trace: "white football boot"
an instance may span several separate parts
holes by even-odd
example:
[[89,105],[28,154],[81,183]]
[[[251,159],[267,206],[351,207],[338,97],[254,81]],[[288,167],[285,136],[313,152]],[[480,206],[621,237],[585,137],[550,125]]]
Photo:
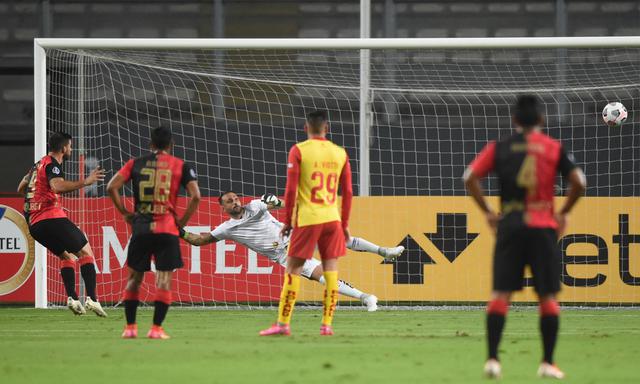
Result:
[[537,373],[538,377],[545,378],[563,379],[566,375],[555,365],[544,362],[542,362],[539,367]]
[[76,315],[82,315],[86,314],[86,310],[85,309],[82,305],[80,301],[81,300],[75,300],[71,297],[68,297],[67,302],[67,307]]
[[85,307],[86,309],[94,312],[97,316],[102,317],[107,317],[107,314],[103,309],[100,303],[96,301],[93,301],[90,297],[86,297],[85,303]]
[[367,307],[367,311],[369,312],[373,312],[377,311],[378,307],[377,305],[378,299],[375,295],[369,294],[364,294],[362,298],[361,299],[362,303]]
[[384,260],[387,261],[394,261],[405,251],[405,247],[403,246],[396,246],[398,247],[389,248],[385,248],[384,254]]
[[501,365],[499,361],[495,359],[488,359],[484,366],[484,373],[487,378],[493,379],[497,379],[501,378]]

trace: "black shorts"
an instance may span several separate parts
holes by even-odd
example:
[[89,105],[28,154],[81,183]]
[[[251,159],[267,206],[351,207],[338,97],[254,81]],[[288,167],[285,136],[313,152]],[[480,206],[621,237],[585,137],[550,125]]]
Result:
[[504,225],[499,227],[495,249],[493,269],[493,289],[499,291],[517,291],[523,288],[525,265],[529,265],[532,273],[535,290],[539,295],[553,294],[560,291],[561,266],[561,258],[559,248],[557,244],[557,235],[555,230],[550,228],[529,228],[520,226],[514,227]]
[[80,251],[88,242],[87,238],[81,230],[72,222],[67,218],[53,218],[40,221],[29,227],[30,234],[37,242],[46,247],[49,251],[57,256],[61,257],[65,251],[74,254]]
[[127,259],[128,266],[134,270],[140,272],[145,272],[150,270],[150,264],[153,256],[155,263],[156,269],[160,271],[170,271],[180,268],[184,265],[181,256],[178,236],[167,234],[151,234],[146,234],[136,235],[132,237],[128,248]]

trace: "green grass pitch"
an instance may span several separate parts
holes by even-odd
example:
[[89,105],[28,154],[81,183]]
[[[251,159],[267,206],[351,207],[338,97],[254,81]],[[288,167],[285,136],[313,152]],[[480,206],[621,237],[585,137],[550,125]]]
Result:
[[[10,308],[0,308],[0,383],[280,383],[284,384],[331,383],[463,383],[486,382],[481,373],[485,355],[484,310],[458,310],[382,311],[372,313],[356,310],[338,310],[334,325],[336,336],[319,337],[320,310],[295,310],[292,325],[293,337],[259,338],[258,331],[272,323],[276,315],[274,310],[170,310],[164,327],[173,339],[165,341],[144,339],[153,312],[147,309],[139,311],[140,339],[122,341],[123,309],[110,310],[108,320],[92,316],[74,317],[69,311]],[[561,331],[556,356],[570,383],[640,383],[640,311],[632,309],[592,310],[564,310],[561,319]],[[537,311],[530,309],[511,309],[501,347],[504,382],[518,383],[541,382],[535,376],[541,353]]]

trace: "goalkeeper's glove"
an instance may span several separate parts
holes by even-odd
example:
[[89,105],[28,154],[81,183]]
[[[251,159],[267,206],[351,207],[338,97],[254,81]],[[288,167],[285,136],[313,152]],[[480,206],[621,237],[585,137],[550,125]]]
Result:
[[184,228],[180,227],[179,228],[179,237],[180,237],[186,240],[188,236],[189,233],[184,230]]
[[275,195],[271,193],[267,193],[263,195],[262,194],[261,201],[267,205],[271,205],[275,207],[281,207],[282,203],[282,201]]

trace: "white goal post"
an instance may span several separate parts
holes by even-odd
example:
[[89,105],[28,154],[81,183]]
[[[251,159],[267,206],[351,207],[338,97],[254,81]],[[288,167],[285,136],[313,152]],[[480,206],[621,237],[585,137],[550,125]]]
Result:
[[[516,50],[528,51],[574,49],[609,51],[640,48],[640,36],[617,36],[613,37],[471,38],[412,38],[394,39],[378,38],[360,39],[356,38],[338,39],[124,39],[92,39],[40,38],[34,39],[34,62],[35,146],[34,157],[36,162],[46,154],[48,99],[47,49],[80,53],[93,50],[153,51],[157,52],[166,50],[177,51],[254,50],[284,50],[300,52],[309,51],[331,52],[348,51],[429,51],[440,52],[474,50],[493,50],[497,52]],[[361,196],[369,196],[369,183],[373,173],[370,169],[370,134],[375,119],[373,110],[362,110],[363,105],[371,106],[372,100],[362,100],[363,97],[371,98],[370,86],[373,66],[367,61],[363,67],[362,60],[359,64],[360,98],[359,121],[365,122],[357,127],[359,138],[357,151],[359,162],[366,162],[360,167],[357,180],[364,188],[359,191]],[[47,251],[37,243],[35,268],[36,284],[36,308],[46,308],[50,302],[47,289]],[[382,89],[393,102],[403,98],[397,94],[406,90],[406,85],[396,87],[392,85]],[[480,62],[467,66],[466,61],[455,61],[461,63],[457,70],[470,72],[492,69]],[[490,89],[481,87],[470,92],[475,96],[505,93],[504,89]],[[416,77],[422,75],[416,74],[411,65],[413,60],[395,70],[400,74]],[[640,292],[627,293],[625,295],[633,299],[620,301],[627,302],[640,299]],[[467,94],[469,89],[462,87],[450,90],[453,93]],[[382,117],[396,118],[396,112],[379,112]],[[535,86],[525,87],[518,91],[539,90]],[[446,195],[447,187],[442,187],[443,193],[427,193],[437,195]],[[600,82],[584,86],[598,89]],[[423,82],[417,79],[415,89],[419,90]],[[429,89],[430,94],[437,95],[440,89]],[[574,301],[578,302],[590,300],[576,296]],[[431,69],[427,64],[421,65],[420,70]],[[409,145],[408,152],[420,152]],[[560,84],[559,88],[569,89],[574,85],[568,86]],[[602,67],[595,65],[594,71],[607,66],[602,63]],[[412,191],[404,193],[408,196],[417,194]],[[389,302],[394,300],[395,294],[390,294]],[[589,136],[576,139],[588,140]],[[357,55],[361,60],[366,55]],[[387,194],[379,191],[378,196]],[[411,100],[405,103],[411,107]],[[415,160],[402,160],[410,163]],[[455,301],[468,301],[463,298]],[[562,67],[557,73],[563,73]],[[541,80],[539,84],[548,84]],[[598,191],[594,196],[601,196]],[[395,170],[390,172],[397,176]],[[403,145],[410,141],[404,140]],[[232,73],[229,78],[235,78]],[[82,148],[82,142],[77,147]]]

